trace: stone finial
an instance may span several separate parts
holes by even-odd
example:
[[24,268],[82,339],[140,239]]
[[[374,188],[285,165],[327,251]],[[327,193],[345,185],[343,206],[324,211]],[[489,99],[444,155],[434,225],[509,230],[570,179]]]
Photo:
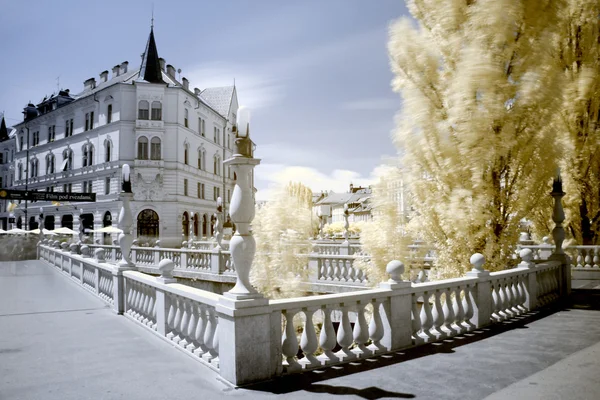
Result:
[[154,247],[156,248],[160,248],[160,240],[156,240],[155,245]]
[[173,277],[172,273],[174,269],[175,265],[175,264],[171,259],[165,258],[159,262],[158,268],[161,273],[161,274],[160,278],[167,279],[172,279]]
[[73,243],[69,246],[71,253],[76,254],[78,253],[79,248],[78,244],[74,243]]
[[470,262],[473,266],[472,272],[483,272],[484,270],[483,265],[485,262],[485,258],[482,254],[478,253],[474,253],[470,258]]
[[533,262],[534,256],[533,251],[529,248],[525,248],[521,250],[520,249],[519,255],[522,260],[522,262],[518,265],[521,267],[525,267],[530,268],[534,266],[535,265]]
[[405,270],[405,266],[401,261],[397,260],[392,260],[387,264],[386,268],[386,272],[390,277],[389,282],[393,283],[397,283],[402,281],[401,276]]
[[105,250],[102,248],[96,248],[94,251],[95,259],[99,262],[105,261]]
[[128,164],[124,164],[122,167],[122,192],[127,193],[132,193],[132,189],[130,177],[130,168]]
[[83,257],[89,257],[90,255],[90,250],[89,246],[85,245],[82,245],[80,249],[81,253]]
[[550,240],[548,236],[544,236],[542,239],[542,243],[545,245],[549,245],[550,244]]

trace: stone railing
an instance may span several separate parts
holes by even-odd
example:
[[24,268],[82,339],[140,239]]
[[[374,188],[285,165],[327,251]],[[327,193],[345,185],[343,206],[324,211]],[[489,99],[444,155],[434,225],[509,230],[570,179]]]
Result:
[[[44,240],[39,246],[40,257],[113,306],[114,310],[174,344],[233,383],[240,384],[362,359],[451,337],[515,317],[558,300],[567,293],[570,287],[568,265],[560,260],[534,263],[532,250],[521,250],[522,263],[505,271],[489,273],[483,269],[483,256],[475,254],[471,259],[473,270],[464,277],[434,282],[416,283],[401,280],[405,265],[397,261],[389,263],[387,271],[391,278],[374,289],[280,300],[254,299],[246,305],[225,295],[220,295],[176,283],[172,276],[175,265],[170,259],[161,260],[158,267],[161,277],[150,276],[126,266],[105,263],[105,248],[95,248],[93,258],[89,246],[67,246]],[[249,358],[254,362],[248,371],[246,362]],[[334,260],[341,256],[321,256]],[[187,258],[186,251],[178,253]]]

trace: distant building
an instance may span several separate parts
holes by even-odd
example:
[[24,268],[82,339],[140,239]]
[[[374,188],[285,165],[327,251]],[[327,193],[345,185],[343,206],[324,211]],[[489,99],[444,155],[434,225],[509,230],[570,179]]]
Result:
[[351,183],[348,193],[323,192],[320,194],[313,194],[313,199],[318,198],[313,202],[313,206],[325,219],[326,224],[344,221],[344,205],[347,204],[349,213],[349,222],[368,221],[372,219],[371,209],[369,204],[369,200],[372,193],[370,188],[357,187],[356,189]]
[[[16,223],[29,230],[37,223],[40,206],[43,210],[45,228],[52,229],[64,226],[78,230],[80,218],[86,230],[116,224],[121,204],[119,198],[122,164],[130,164],[134,197],[132,208],[134,216],[133,234],[143,241],[160,239],[163,246],[179,245],[191,232],[198,238],[212,235],[211,217],[215,211],[217,198],[221,196],[227,212],[236,176],[222,162],[233,155],[234,135],[232,131],[238,107],[236,86],[190,90],[187,78],[177,79],[174,67],[158,56],[153,30],[151,30],[139,69],[130,69],[127,61],[113,67],[111,76],[108,70],[100,73],[98,82],[95,78],[86,79],[82,92],[74,95],[67,89],[45,98],[37,105],[29,104],[24,111],[24,121],[15,126],[14,138],[1,137],[0,144],[3,159],[0,169],[1,187],[54,192],[93,192],[98,195],[96,203],[53,204],[49,202],[22,203],[13,211]],[[0,219],[6,228],[9,215],[4,201],[0,209]]]
[[[14,129],[10,133],[8,129],[3,115],[0,125],[0,188],[12,187],[14,180],[14,163],[13,163],[15,148]],[[8,230],[9,222],[8,210],[9,202],[8,200],[0,200],[0,229]]]

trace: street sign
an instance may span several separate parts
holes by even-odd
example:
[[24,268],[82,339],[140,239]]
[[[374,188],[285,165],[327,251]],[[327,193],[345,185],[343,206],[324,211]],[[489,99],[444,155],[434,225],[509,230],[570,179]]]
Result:
[[96,202],[96,193],[83,193],[61,192],[48,192],[28,191],[18,190],[0,189],[0,199],[18,200],[41,201],[75,202]]

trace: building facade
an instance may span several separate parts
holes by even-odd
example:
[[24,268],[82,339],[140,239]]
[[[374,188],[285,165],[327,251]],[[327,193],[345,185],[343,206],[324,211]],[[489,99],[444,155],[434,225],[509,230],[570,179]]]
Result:
[[[24,121],[14,126],[14,158],[9,162],[14,171],[14,181],[3,181],[4,187],[21,190],[86,193],[96,193],[96,202],[80,203],[21,202],[14,211],[15,221],[20,221],[24,229],[31,229],[42,211],[45,229],[68,227],[77,231],[81,224],[86,231],[116,224],[121,204],[119,197],[122,164],[130,164],[134,200],[131,205],[134,216],[133,232],[141,243],[160,240],[162,246],[177,246],[192,236],[196,239],[212,236],[212,216],[216,209],[217,198],[221,196],[227,213],[236,176],[222,163],[232,155],[235,135],[232,131],[238,107],[237,92],[235,86],[190,90],[187,78],[177,79],[174,67],[159,58],[152,29],[139,68],[131,70],[128,62],[124,62],[99,75],[99,82],[94,77],[85,81],[83,91],[75,95],[64,89],[36,105],[30,104],[24,110]],[[0,218],[10,217],[4,207]]]

